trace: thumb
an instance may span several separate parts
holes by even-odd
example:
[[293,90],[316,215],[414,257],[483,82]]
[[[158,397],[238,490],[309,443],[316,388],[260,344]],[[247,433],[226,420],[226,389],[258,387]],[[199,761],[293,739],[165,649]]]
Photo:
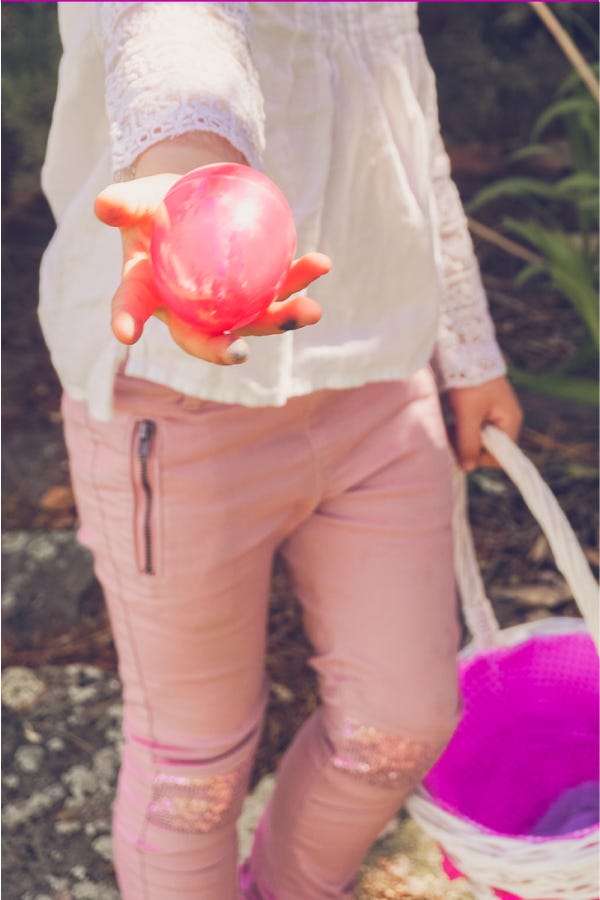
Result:
[[153,215],[172,185],[177,181],[180,176],[168,173],[145,177],[126,182],[120,182],[109,185],[96,198],[94,206],[95,215],[105,224],[115,227],[124,228],[130,227]]
[[455,449],[461,468],[468,473],[477,469],[482,448],[482,443],[480,427],[481,423],[478,417],[457,414],[455,423],[454,434]]

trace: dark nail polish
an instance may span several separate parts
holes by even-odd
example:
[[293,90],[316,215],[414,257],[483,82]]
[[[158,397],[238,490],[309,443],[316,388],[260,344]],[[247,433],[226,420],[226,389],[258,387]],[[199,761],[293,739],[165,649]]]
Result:
[[282,332],[295,330],[298,326],[297,320],[291,318],[286,320],[277,327]]
[[241,339],[237,339],[227,348],[226,355],[226,361],[234,364],[243,362],[248,358],[249,354],[248,345]]

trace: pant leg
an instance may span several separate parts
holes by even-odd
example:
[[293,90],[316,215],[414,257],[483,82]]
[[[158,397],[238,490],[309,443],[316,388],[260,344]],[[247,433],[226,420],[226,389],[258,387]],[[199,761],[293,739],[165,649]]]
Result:
[[351,896],[353,879],[375,837],[440,754],[456,725],[458,708],[456,654],[459,639],[452,562],[450,460],[438,400],[430,374],[424,371],[400,386],[372,386],[344,399],[314,426],[313,443],[338,446],[323,473],[323,499],[313,515],[299,527],[283,548],[304,610],[306,629],[315,651],[311,662],[318,672],[323,704],[304,727],[285,756],[274,795],[259,828],[247,874],[259,896],[269,900],[321,900]]
[[240,810],[259,733],[265,694],[263,668],[266,612],[272,553],[284,515],[280,505],[269,506],[268,498],[285,494],[285,485],[266,492],[260,455],[244,453],[244,441],[257,445],[261,426],[241,423],[236,411],[217,404],[191,404],[175,393],[122,379],[114,418],[109,424],[90,421],[83,406],[66,399],[63,405],[66,437],[81,524],[80,537],[93,551],[97,575],[104,589],[119,658],[119,670],[123,685],[125,743],[114,817],[115,861],[124,900],[233,900],[237,895],[237,849],[235,823]]

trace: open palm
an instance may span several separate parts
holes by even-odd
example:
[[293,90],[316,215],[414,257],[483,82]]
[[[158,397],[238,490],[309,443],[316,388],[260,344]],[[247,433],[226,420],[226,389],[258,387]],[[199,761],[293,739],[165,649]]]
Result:
[[307,296],[292,296],[329,271],[332,262],[321,253],[311,253],[301,257],[294,262],[277,298],[258,319],[237,331],[220,335],[205,334],[164,306],[155,284],[150,258],[150,239],[154,213],[167,192],[181,176],[173,174],[148,175],[133,181],[113,184],[100,193],[96,199],[95,212],[98,218],[107,225],[120,228],[123,246],[123,262],[122,279],[112,301],[112,328],[117,339],[126,344],[133,344],[140,338],[145,323],[153,314],[165,322],[174,341],[190,355],[218,364],[227,365],[244,362],[248,355],[248,346],[240,337],[247,335],[269,335],[317,323],[321,316],[321,307]]

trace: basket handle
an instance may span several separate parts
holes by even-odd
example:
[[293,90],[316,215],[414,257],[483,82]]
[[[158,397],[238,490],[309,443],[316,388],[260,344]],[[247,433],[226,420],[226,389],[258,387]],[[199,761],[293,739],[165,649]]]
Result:
[[[567,519],[553,494],[531,462],[504,432],[488,424],[482,431],[483,444],[495,457],[519,490],[523,499],[545,534],[553,554],[557,567],[564,577],[571,590],[580,612],[595,643],[599,646],[598,623],[599,615],[599,589],[580,545]],[[465,620],[476,646],[487,646],[495,643],[499,627],[480,574],[468,520],[466,478],[461,472],[455,480],[454,547],[456,576]]]

